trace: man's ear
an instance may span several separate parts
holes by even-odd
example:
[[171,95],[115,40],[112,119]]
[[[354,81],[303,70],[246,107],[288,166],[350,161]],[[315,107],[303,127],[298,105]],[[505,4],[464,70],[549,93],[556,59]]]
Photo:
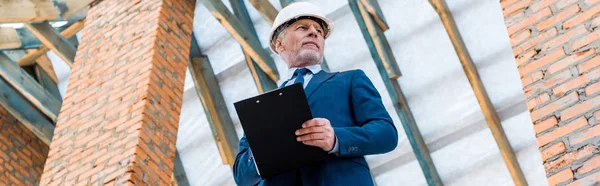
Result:
[[282,53],[280,52],[284,51],[284,49],[281,39],[277,38],[275,41],[275,49],[278,53]]

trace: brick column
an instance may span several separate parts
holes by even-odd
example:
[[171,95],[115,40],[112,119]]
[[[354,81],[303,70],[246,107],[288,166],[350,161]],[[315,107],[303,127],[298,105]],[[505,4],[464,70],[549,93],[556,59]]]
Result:
[[173,160],[176,150],[175,145],[184,86],[185,70],[188,64],[194,4],[194,0],[134,0],[128,1],[104,0],[89,10],[70,78],[69,83],[53,137],[41,180],[41,185],[111,184],[164,185],[169,183],[173,167]]
[[501,0],[505,21],[525,94],[532,119],[534,129],[542,159],[550,185],[593,185],[600,182],[600,154],[598,150],[600,143],[600,47],[600,0]]
[[38,185],[48,150],[48,146],[42,141],[36,137],[33,133],[10,114],[7,110],[0,106],[0,185]]

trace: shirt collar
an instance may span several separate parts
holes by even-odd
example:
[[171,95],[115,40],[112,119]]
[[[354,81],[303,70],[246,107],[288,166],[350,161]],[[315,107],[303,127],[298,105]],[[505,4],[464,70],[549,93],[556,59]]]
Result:
[[[319,64],[314,64],[309,66],[303,67],[301,68],[305,68],[309,70],[310,70],[313,75],[321,71],[321,65]],[[293,76],[296,69],[298,69],[297,67],[293,67],[288,69],[287,78],[285,79],[286,81],[291,79]]]

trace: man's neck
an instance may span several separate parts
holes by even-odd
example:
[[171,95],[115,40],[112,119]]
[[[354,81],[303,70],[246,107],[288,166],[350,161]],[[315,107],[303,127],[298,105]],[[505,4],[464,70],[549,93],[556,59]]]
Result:
[[313,62],[309,63],[300,63],[300,64],[296,66],[292,65],[296,63],[288,63],[288,69],[297,68],[305,68],[309,66],[320,65],[320,62]]
[[322,70],[320,64],[312,64],[314,65],[310,65],[301,67],[292,67],[288,69],[288,72],[285,80],[288,80],[292,78],[294,73],[296,69],[301,68],[306,68],[310,70],[312,74],[315,74],[321,71]]

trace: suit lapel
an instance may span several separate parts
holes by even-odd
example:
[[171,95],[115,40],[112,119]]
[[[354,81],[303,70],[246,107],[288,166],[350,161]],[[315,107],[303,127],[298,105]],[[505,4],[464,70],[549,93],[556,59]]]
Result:
[[311,97],[312,95],[320,85],[334,76],[338,72],[333,73],[329,73],[322,70],[321,71],[314,75],[308,84],[305,89],[305,92],[307,99]]

